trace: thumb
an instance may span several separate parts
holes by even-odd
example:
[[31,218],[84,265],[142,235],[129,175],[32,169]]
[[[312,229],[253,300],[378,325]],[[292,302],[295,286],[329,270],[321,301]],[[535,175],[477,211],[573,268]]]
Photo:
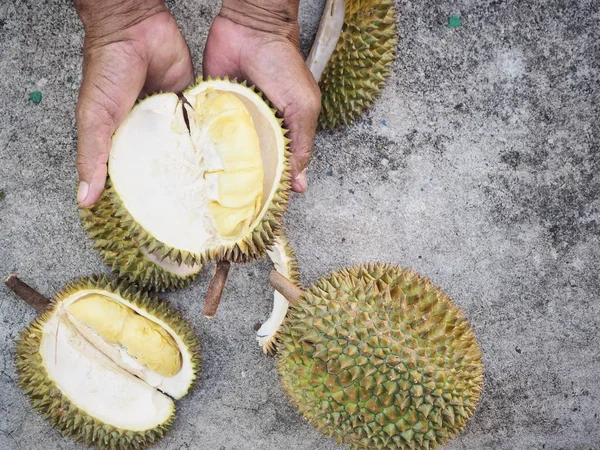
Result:
[[84,60],[83,79],[76,110],[76,118],[78,135],[77,158],[77,168],[79,179],[77,198],[80,207],[90,206],[98,200],[105,186],[107,174],[107,165],[112,136],[135,103],[143,87],[147,68],[143,60],[133,60],[127,56],[133,50],[121,49],[106,50],[103,48],[87,52]]

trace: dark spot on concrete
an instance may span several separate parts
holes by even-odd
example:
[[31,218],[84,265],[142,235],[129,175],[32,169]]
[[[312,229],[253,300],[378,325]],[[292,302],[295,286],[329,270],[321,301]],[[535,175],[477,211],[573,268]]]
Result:
[[521,154],[517,151],[509,151],[501,154],[500,157],[501,162],[510,166],[511,168],[516,169],[519,165],[521,161]]
[[0,190],[0,201],[4,200],[5,198],[5,192],[2,190]]
[[516,346],[515,347],[515,351],[520,354],[522,353],[522,351],[520,347]]
[[345,243],[346,242],[346,238],[342,238],[341,241],[343,243]]
[[331,169],[329,169],[326,173],[327,176],[333,176],[333,170]]

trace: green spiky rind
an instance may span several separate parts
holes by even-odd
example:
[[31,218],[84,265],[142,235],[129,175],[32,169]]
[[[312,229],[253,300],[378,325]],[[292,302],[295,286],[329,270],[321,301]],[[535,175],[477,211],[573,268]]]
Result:
[[448,296],[426,278],[415,274],[409,270],[387,264],[368,264],[344,269],[320,280],[304,293],[298,305],[290,308],[287,320],[281,330],[277,368],[286,394],[309,422],[328,436],[334,436],[339,443],[348,443],[352,449],[435,449],[460,433],[476,409],[482,389],[483,371],[481,350],[468,321]]
[[109,267],[114,274],[120,278],[139,285],[142,289],[160,292],[180,289],[187,286],[198,276],[202,269],[201,265],[197,272],[187,276],[183,276],[167,271],[146,256],[134,239],[121,224],[121,220],[113,215],[115,208],[113,202],[114,192],[111,188],[111,182],[109,178],[106,183],[105,189],[100,198],[92,207],[80,210],[80,217],[84,228],[93,242],[93,247],[99,254],[104,263]]
[[346,0],[343,28],[335,49],[323,73],[319,83],[322,95],[322,109],[319,119],[319,128],[328,129],[349,124],[353,121],[378,98],[381,90],[390,74],[391,65],[396,57],[397,35],[396,14],[393,0]]
[[[113,185],[108,181],[105,191],[111,200],[104,205],[108,206],[105,217],[113,217],[117,219],[122,229],[126,230],[127,235],[150,253],[154,253],[161,258],[169,258],[173,261],[190,265],[196,264],[204,266],[213,261],[224,260],[237,263],[248,262],[265,256],[266,251],[273,243],[282,225],[281,223],[289,200],[291,188],[291,168],[290,161],[291,153],[289,149],[290,140],[287,136],[288,130],[283,127],[283,120],[277,117],[277,111],[265,95],[253,86],[248,86],[245,81],[240,84],[248,89],[269,105],[271,111],[280,127],[284,142],[284,156],[283,169],[280,180],[270,204],[260,222],[251,233],[240,241],[231,245],[196,253],[172,247],[158,240],[137,223],[124,206]],[[237,80],[231,80],[227,77],[221,78],[204,78],[198,77],[196,84],[205,81],[225,81],[236,84]]]
[[[302,289],[299,266],[295,251],[290,244],[289,240],[286,236],[285,231],[282,229],[277,237],[284,249],[285,255],[289,258],[288,267],[289,275],[288,279],[294,283],[298,288]],[[263,351],[268,354],[273,355],[276,353],[277,346],[279,342],[279,335],[281,328],[281,326],[271,337],[268,341],[263,344]]]
[[117,450],[142,449],[147,448],[162,438],[171,427],[175,419],[174,412],[165,422],[150,430],[132,431],[119,428],[106,424],[86,413],[69,400],[49,377],[39,351],[45,323],[50,320],[61,301],[81,290],[99,289],[114,293],[168,324],[182,340],[192,356],[193,380],[197,379],[201,365],[199,341],[187,322],[173,309],[167,303],[161,302],[147,294],[140,291],[136,286],[104,276],[94,276],[80,279],[67,285],[53,300],[53,307],[34,320],[21,334],[16,347],[16,368],[20,387],[28,397],[33,408],[47,419],[55,429],[77,441],[103,449]]

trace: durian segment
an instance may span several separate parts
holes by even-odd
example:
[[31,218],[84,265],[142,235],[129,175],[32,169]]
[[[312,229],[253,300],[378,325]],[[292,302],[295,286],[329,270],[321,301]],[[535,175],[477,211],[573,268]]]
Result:
[[[319,126],[325,129],[332,128],[351,123],[366,109],[370,107],[379,94],[390,74],[390,67],[396,57],[398,43],[395,7],[393,0],[344,0],[345,10],[343,27],[335,49],[319,81],[322,98],[322,109],[319,119]],[[336,17],[325,10],[323,20]],[[318,35],[314,45],[320,45]]]
[[202,270],[202,265],[196,264],[190,264],[174,261],[168,256],[159,257],[158,252],[150,252],[144,247],[139,245],[136,239],[124,225],[120,217],[115,217],[115,207],[112,200],[115,195],[109,178],[104,191],[98,201],[92,207],[80,210],[80,216],[84,228],[93,240],[93,248],[98,251],[102,260],[115,274],[121,278],[137,284],[145,290],[165,291],[183,288],[193,281]]
[[278,350],[278,370],[285,392],[308,420],[326,435],[335,437],[339,443],[347,443],[353,449],[395,449],[436,448],[460,433],[475,410],[482,390],[483,372],[481,351],[473,331],[464,316],[447,295],[427,279],[402,268],[387,264],[366,264],[341,270],[320,280],[303,294],[298,306],[291,307],[281,330]]
[[[274,291],[273,306],[272,311],[269,317],[262,325],[256,333],[257,341],[262,348],[264,353],[274,354],[279,330],[287,314],[289,303],[285,297],[277,291]],[[291,246],[283,230],[277,237],[272,249],[267,251],[268,256],[273,263],[277,271],[294,283],[297,287],[301,288],[300,279],[299,267],[294,249]]]
[[57,307],[67,315],[71,305],[84,298],[98,295],[116,302],[128,308],[140,316],[153,322],[169,334],[176,344],[181,357],[181,367],[173,376],[164,376],[142,364],[123,349],[109,343],[102,339],[98,339],[93,336],[98,333],[86,334],[86,338],[93,341],[94,345],[118,365],[128,371],[134,374],[150,385],[176,399],[183,397],[192,387],[197,377],[201,362],[198,339],[189,325],[167,302],[163,302],[139,290],[135,286],[102,276],[85,278],[78,282],[70,284],[57,295]]
[[82,297],[67,308],[67,313],[70,320],[74,319],[77,323],[89,328],[110,344],[114,344],[124,347],[125,351],[139,363],[159,375],[166,377],[171,377],[178,373],[181,368],[181,354],[175,341],[172,336],[157,324],[120,303],[100,294],[92,294]]
[[205,178],[208,184],[210,204],[209,209],[219,237],[235,240],[248,234],[250,225],[260,210],[264,177],[258,136],[250,114],[242,102],[233,94],[208,88],[196,95],[193,102],[195,108],[188,108],[188,114],[191,138],[197,151],[205,156]]

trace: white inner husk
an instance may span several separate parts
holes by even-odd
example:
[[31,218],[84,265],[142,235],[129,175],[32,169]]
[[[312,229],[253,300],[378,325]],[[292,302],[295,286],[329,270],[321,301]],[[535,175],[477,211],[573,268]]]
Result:
[[[174,402],[169,396],[178,399],[187,393],[194,378],[191,355],[179,337],[166,324],[115,294],[102,290],[80,290],[60,302],[49,319],[44,323],[40,351],[48,375],[71,402],[88,414],[114,426],[134,431],[151,429],[164,422],[174,413]],[[182,366],[178,373],[171,377],[164,377],[141,365],[120,346],[106,342],[90,328],[78,322],[67,311],[68,306],[79,299],[94,293],[111,298],[162,326],[176,341],[182,356]]]
[[[289,306],[289,302],[282,294],[275,290],[273,301],[273,308],[269,317],[262,325],[256,333],[257,340],[259,344],[265,351],[279,329],[285,318]],[[272,250],[267,252],[277,271],[284,276],[289,279],[291,275],[291,268],[290,266],[291,260],[285,252],[285,244],[278,236]]]
[[345,10],[344,0],[327,0],[312,48],[307,58],[306,63],[316,81],[319,82],[324,71],[337,45],[344,24]]
[[[156,239],[171,247],[197,254],[223,246],[229,247],[241,241],[247,235],[224,238],[218,234],[207,207],[208,203],[218,196],[216,183],[204,172],[220,168],[221,163],[219,155],[205,135],[205,131],[190,120],[191,136],[184,119],[183,103],[175,94],[167,93],[153,96],[136,105],[115,134],[109,158],[109,172],[114,188],[125,207],[137,223]],[[259,223],[275,193],[283,171],[285,142],[279,123],[267,104],[253,91],[242,85],[221,80],[212,80],[203,82],[183,94],[189,104],[184,107],[190,112],[195,106],[195,96],[206,90],[226,91],[235,95],[244,105],[250,114],[259,140],[264,176],[261,208],[252,221],[249,230],[253,230]]]

